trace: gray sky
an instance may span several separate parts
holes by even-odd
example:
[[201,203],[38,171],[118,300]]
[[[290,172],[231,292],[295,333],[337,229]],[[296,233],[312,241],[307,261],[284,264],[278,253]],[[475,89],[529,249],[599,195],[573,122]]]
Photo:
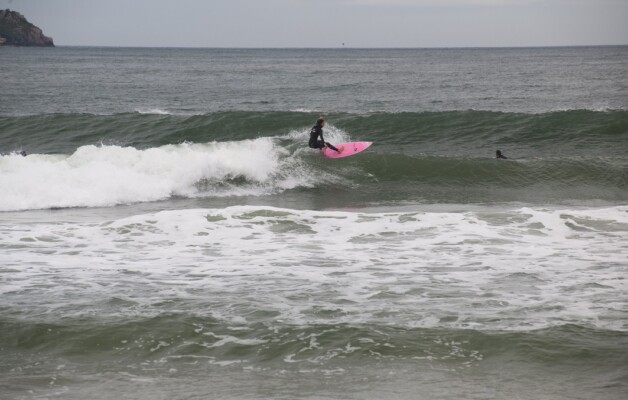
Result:
[[59,45],[210,47],[340,47],[343,43],[348,47],[457,47],[480,46],[539,46],[628,44],[628,0],[180,0],[176,1],[156,0],[0,0],[0,9],[8,8],[21,12]]

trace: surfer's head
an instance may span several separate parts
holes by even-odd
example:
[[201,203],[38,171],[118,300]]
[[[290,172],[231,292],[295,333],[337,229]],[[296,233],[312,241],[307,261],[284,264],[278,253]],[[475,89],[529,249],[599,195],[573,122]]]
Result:
[[324,117],[321,116],[317,121],[317,125],[322,126],[325,124],[325,120]]

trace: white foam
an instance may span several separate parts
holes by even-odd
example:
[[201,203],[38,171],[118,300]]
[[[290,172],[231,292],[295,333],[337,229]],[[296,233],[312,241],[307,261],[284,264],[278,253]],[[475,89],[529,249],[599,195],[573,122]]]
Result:
[[[26,157],[14,155],[0,156],[0,211],[8,211],[60,207],[92,207],[161,200],[174,196],[260,194],[307,184],[308,176],[298,168],[298,160],[290,159],[284,150],[274,144],[270,137],[236,142],[170,145],[142,150],[130,147],[110,146],[82,146],[71,155],[30,155]],[[238,178],[245,180],[249,185],[229,185],[229,181]]]
[[150,109],[136,109],[135,111],[140,114],[145,114],[164,115],[172,115],[172,113],[168,111],[157,108],[154,108]]
[[[136,312],[150,313],[158,301],[173,298],[204,302],[211,298],[211,306],[194,311],[230,321],[235,325],[245,324],[259,310],[273,311],[277,320],[295,324],[338,323],[370,323],[414,327],[447,327],[494,330],[529,330],[570,323],[627,331],[626,318],[628,282],[625,278],[625,267],[628,263],[628,206],[599,209],[554,210],[525,208],[510,211],[366,213],[291,210],[268,207],[239,206],[222,209],[174,210],[98,223],[46,224],[0,223],[0,241],[3,245],[4,282],[0,289],[0,298],[6,306],[19,301],[20,307],[49,312],[73,304],[80,314],[83,302],[93,303],[97,298],[127,298],[132,292],[135,309],[115,308],[115,313]],[[38,290],[44,290],[47,296],[37,296]]]
[[217,339],[214,343],[208,344],[203,345],[208,348],[220,347],[225,345],[234,343],[236,344],[250,346],[262,344],[267,342],[267,340],[259,339],[242,339],[234,336],[226,335],[218,335],[211,332],[207,332],[203,335],[211,336]]
[[[323,135],[326,141],[332,143],[339,143],[351,141],[351,138],[349,134],[341,129],[334,126],[330,124],[326,124]],[[305,130],[292,130],[287,134],[280,137],[280,139],[286,139],[293,140],[298,143],[303,143],[301,144],[306,145],[309,140],[309,129]]]

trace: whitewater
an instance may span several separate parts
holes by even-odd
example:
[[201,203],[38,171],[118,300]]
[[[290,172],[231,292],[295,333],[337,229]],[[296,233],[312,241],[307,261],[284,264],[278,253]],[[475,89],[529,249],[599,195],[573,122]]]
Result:
[[[68,306],[68,300],[86,297],[97,302],[113,297],[138,296],[149,288],[148,298],[162,292],[181,301],[203,300],[207,292],[241,292],[245,286],[254,295],[241,300],[252,313],[258,307],[276,312],[282,323],[301,325],[327,321],[327,317],[311,313],[312,308],[332,310],[344,303],[333,323],[376,324],[426,328],[443,327],[489,330],[527,330],[562,324],[582,324],[602,329],[627,329],[626,322],[621,318],[625,292],[624,263],[628,245],[624,242],[628,221],[628,207],[578,211],[521,209],[504,211],[371,213],[304,211],[266,207],[238,206],[217,209],[169,211],[134,216],[97,224],[35,224],[25,233],[22,226],[2,225],[3,248],[11,250],[4,262],[7,267],[17,268],[21,265],[46,265],[47,274],[32,268],[17,272],[1,291],[18,303],[25,300],[21,295],[48,286],[49,297],[30,301],[29,314],[43,315]],[[232,305],[228,300],[205,311],[238,320],[242,315],[227,315]],[[130,281],[120,285],[120,274],[142,274],[142,285]],[[88,267],[96,254],[100,255],[97,267]],[[562,294],[578,291],[577,299]],[[591,274],[605,273],[591,282]],[[71,287],[55,283],[73,281]],[[76,304],[77,312],[86,305]],[[309,293],[304,300],[303,287]]]

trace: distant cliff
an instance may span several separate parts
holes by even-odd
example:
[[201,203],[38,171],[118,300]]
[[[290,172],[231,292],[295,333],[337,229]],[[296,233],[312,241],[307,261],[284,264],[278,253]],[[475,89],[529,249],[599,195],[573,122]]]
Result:
[[23,15],[17,12],[8,9],[4,10],[0,10],[0,46],[54,46],[53,39],[44,35],[41,29],[27,21]]

